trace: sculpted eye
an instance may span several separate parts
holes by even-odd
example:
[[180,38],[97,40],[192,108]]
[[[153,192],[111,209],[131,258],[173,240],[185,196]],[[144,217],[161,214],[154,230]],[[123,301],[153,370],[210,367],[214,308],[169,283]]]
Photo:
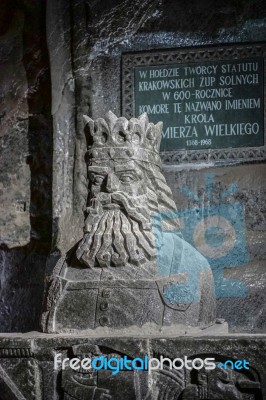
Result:
[[120,181],[125,184],[133,182],[136,179],[133,176],[129,175],[121,175],[120,177]]
[[104,177],[102,176],[95,176],[93,180],[93,184],[96,185],[101,185],[103,181]]

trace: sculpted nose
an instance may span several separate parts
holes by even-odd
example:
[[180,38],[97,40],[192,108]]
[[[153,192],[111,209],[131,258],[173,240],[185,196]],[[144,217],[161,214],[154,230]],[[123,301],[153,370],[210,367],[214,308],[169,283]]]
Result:
[[106,188],[107,192],[111,193],[112,192],[116,191],[117,189],[117,184],[116,180],[117,181],[116,177],[112,174],[108,174],[106,184]]

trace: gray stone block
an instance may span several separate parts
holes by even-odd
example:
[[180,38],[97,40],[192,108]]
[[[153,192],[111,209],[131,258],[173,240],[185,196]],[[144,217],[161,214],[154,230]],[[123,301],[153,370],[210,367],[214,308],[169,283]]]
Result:
[[105,119],[100,118],[95,121],[84,115],[84,130],[87,142],[86,160],[88,173],[89,187],[86,209],[83,238],[63,256],[55,265],[45,299],[42,326],[43,331],[51,333],[86,331],[91,336],[95,328],[100,333],[102,327],[106,333],[140,329],[144,333],[151,330],[158,333],[163,327],[176,326],[192,326],[207,327],[215,322],[215,306],[213,276],[207,260],[181,237],[175,214],[176,208],[171,192],[162,173],[159,152],[161,138],[162,124],[149,123],[147,114],[128,120],[124,117],[118,118],[110,111]]
[[[0,337],[0,378],[1,400],[29,399],[44,400],[70,399],[85,400],[107,399],[120,400],[128,399],[141,400],[231,400],[262,400],[266,398],[266,363],[265,359],[266,337],[262,335],[244,335],[202,336],[198,337],[186,336],[175,338],[169,336],[114,338],[102,337],[88,338],[84,335],[77,336],[47,335],[35,332],[25,335],[8,335]],[[135,358],[142,359],[146,356],[159,359],[162,363],[162,369],[132,370],[123,369],[116,374],[112,368],[85,371],[83,367],[73,371],[67,363],[63,369],[62,364],[58,363],[58,369],[54,369],[55,357],[60,354],[62,362],[67,356],[71,360],[104,356],[107,360],[112,357],[120,361],[126,358],[132,362]],[[204,367],[200,369],[201,362],[194,359],[215,358],[215,368],[211,370]],[[248,369],[238,364],[244,360],[248,362]],[[175,361],[171,369],[169,361]],[[182,368],[180,359],[184,364]],[[187,358],[187,366],[184,362]]]

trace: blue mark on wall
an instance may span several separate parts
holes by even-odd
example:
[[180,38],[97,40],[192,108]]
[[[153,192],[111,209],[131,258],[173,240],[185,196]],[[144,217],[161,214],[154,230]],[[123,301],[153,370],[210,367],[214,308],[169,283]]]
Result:
[[[223,276],[224,268],[231,268],[248,263],[248,254],[246,245],[244,211],[242,205],[238,202],[227,204],[212,205],[213,201],[213,174],[205,174],[205,196],[207,196],[207,205],[202,208],[197,207],[166,213],[161,213],[160,218],[160,225],[157,218],[157,228],[162,229],[163,222],[172,219],[179,219],[181,227],[181,232],[185,240],[198,250],[208,261],[212,269],[215,283],[215,293],[216,297],[245,297],[247,294],[247,289],[245,284],[239,280],[225,279]],[[193,287],[195,292],[195,284],[198,285],[198,270],[194,274],[190,274],[188,285],[178,284],[167,289],[167,297],[169,302],[169,296],[174,301],[191,301],[191,297],[188,290],[187,294],[182,292],[182,288]],[[235,193],[239,189],[234,182],[228,189],[221,194],[220,199],[224,200],[229,196]],[[191,191],[187,186],[183,186],[181,190],[184,194],[195,201],[200,202],[199,196]],[[160,273],[165,274],[160,267],[160,264],[165,263],[166,254],[162,254],[159,258],[159,266]]]

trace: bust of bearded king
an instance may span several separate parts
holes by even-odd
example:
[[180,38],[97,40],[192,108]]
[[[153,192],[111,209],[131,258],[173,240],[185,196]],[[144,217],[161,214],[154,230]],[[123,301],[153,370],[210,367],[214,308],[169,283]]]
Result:
[[211,325],[215,322],[215,308],[214,289],[212,272],[206,259],[181,237],[177,221],[176,208],[171,191],[161,171],[159,151],[162,127],[162,123],[150,124],[146,113],[137,118],[119,118],[109,111],[105,119],[101,118],[94,120],[84,115],[84,128],[87,144],[86,162],[87,166],[89,186],[83,238],[63,257],[57,263],[48,288],[42,318],[42,329],[46,332],[93,332],[121,332],[125,331],[147,333],[162,332],[170,327],[195,326],[202,328]]

